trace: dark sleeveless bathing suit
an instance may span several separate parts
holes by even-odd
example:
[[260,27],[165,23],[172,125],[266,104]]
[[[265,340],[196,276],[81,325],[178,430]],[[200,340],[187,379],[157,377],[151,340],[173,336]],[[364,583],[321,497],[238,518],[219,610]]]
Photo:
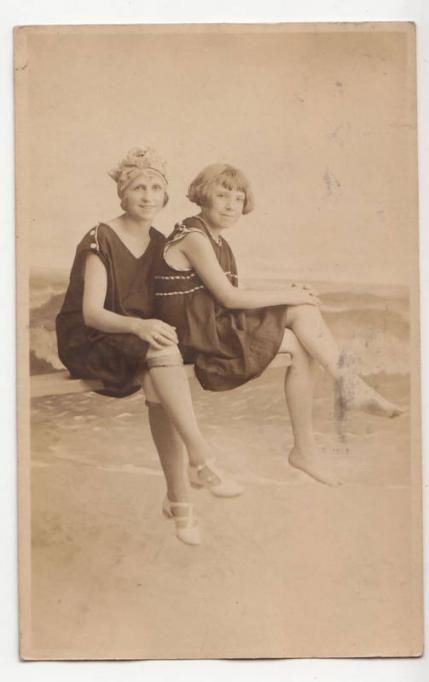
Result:
[[150,242],[145,252],[138,259],[133,255],[110,226],[100,223],[86,234],[77,248],[63,305],[56,321],[58,352],[61,360],[74,378],[100,379],[107,388],[107,394],[119,397],[127,395],[136,382],[136,376],[144,367],[148,344],[132,333],[107,333],[87,326],[84,321],[82,311],[85,265],[88,254],[95,253],[105,265],[107,276],[107,292],[105,302],[105,309],[123,315],[144,318],[154,317],[154,276],[153,269],[164,247],[165,237],[154,228],[150,228]]
[[[249,310],[231,310],[223,308],[215,299],[194,270],[177,270],[167,264],[164,258],[162,249],[159,253],[154,275],[155,291],[155,307],[154,316],[175,327],[179,340],[179,346],[185,361],[194,363],[196,375],[204,389],[218,391],[232,389],[260,375],[278,352],[285,331],[287,307],[283,305]],[[237,268],[233,254],[227,242],[221,237],[218,244],[214,239],[200,217],[191,217],[177,225],[167,241],[165,252],[170,244],[175,243],[194,231],[202,233],[209,239],[219,263],[231,283],[238,287]]]

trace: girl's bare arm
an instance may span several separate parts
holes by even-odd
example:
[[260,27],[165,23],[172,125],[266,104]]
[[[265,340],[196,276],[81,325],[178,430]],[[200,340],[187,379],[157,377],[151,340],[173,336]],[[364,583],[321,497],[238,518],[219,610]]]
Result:
[[107,275],[104,265],[96,254],[89,254],[86,261],[84,278],[83,315],[85,324],[101,331],[112,333],[132,333],[151,344],[155,349],[177,343],[177,337],[174,328],[160,320],[152,319],[144,319],[123,315],[107,310],[104,306],[107,289]]
[[310,290],[306,290],[296,287],[286,287],[282,290],[275,291],[238,289],[231,284],[219,264],[207,237],[196,232],[191,232],[180,243],[180,249],[212,294],[221,305],[229,309],[251,309],[282,305],[297,305],[302,304],[319,305],[319,300]]

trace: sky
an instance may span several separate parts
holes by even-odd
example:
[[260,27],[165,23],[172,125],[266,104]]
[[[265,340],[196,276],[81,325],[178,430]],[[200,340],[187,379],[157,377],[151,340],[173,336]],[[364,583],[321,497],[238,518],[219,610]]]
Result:
[[167,234],[178,220],[198,210],[186,198],[187,185],[205,165],[222,160],[244,169],[254,189],[257,207],[226,235],[236,254],[241,274],[249,276],[285,276],[291,278],[393,284],[408,284],[416,261],[415,129],[410,34],[403,31],[353,30],[353,23],[340,30],[264,28],[200,27],[185,32],[173,26],[152,30],[148,27],[83,29],[33,30],[26,35],[26,50],[17,54],[17,64],[26,64],[21,80],[18,138],[20,142],[18,189],[22,231],[28,230],[31,268],[69,269],[77,242],[94,223],[112,218],[120,212],[115,185],[107,173],[131,147],[153,145],[168,159],[170,201],[154,224]]

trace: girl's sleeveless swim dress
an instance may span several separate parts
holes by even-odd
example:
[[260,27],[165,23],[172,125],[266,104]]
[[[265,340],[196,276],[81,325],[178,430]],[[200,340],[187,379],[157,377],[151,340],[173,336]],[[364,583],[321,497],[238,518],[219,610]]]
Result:
[[175,327],[179,340],[179,346],[185,362],[194,363],[196,376],[204,389],[214,391],[230,390],[260,375],[278,352],[282,341],[286,324],[287,306],[276,306],[247,310],[231,310],[223,308],[215,299],[194,270],[177,270],[166,263],[164,256],[170,245],[176,243],[194,231],[204,234],[210,241],[218,261],[226,276],[234,286],[238,286],[237,268],[233,254],[227,242],[222,237],[216,242],[200,217],[191,217],[176,225],[160,255],[155,274],[155,316]]
[[85,264],[87,255],[96,253],[106,268],[107,278],[107,291],[104,308],[121,315],[148,318],[154,317],[153,269],[165,245],[165,236],[153,228],[150,229],[150,242],[145,252],[138,259],[133,255],[112,228],[108,224],[100,223],[85,235],[77,248],[63,305],[56,319],[57,340],[59,357],[74,378],[97,379],[102,381],[105,387],[100,393],[117,397],[129,395],[140,387],[136,376],[144,367],[148,344],[135,335],[128,333],[106,333],[85,325],[82,310]]

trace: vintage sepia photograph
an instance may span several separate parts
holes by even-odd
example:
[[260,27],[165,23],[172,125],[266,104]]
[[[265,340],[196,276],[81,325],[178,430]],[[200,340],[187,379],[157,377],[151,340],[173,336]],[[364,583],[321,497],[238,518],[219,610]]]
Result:
[[44,26],[15,28],[16,211],[17,217],[20,655],[27,660],[273,658],[421,656],[423,645],[419,307],[415,26],[399,23]]

